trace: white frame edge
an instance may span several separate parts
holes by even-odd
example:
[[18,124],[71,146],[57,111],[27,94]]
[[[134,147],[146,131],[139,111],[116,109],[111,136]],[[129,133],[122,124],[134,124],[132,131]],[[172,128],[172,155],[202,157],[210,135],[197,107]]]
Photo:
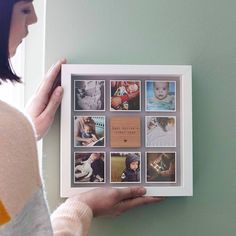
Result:
[[[189,65],[112,65],[70,64],[62,66],[62,86],[64,89],[64,95],[61,106],[61,135],[62,133],[60,149],[61,153],[60,158],[60,193],[61,197],[67,197],[72,196],[78,193],[78,188],[70,186],[71,178],[71,163],[62,157],[68,156],[68,150],[71,150],[71,135],[70,131],[71,123],[71,101],[70,97],[71,83],[71,74],[86,75],[145,75],[172,76],[177,76],[180,78],[181,94],[180,101],[181,109],[181,120],[180,124],[181,140],[181,151],[180,155],[183,156],[183,163],[181,163],[181,186],[151,187],[146,187],[147,191],[147,195],[166,196],[193,196],[193,162],[192,158],[193,154],[192,145],[192,67]],[[79,192],[83,192],[94,189],[89,187],[79,189]]]

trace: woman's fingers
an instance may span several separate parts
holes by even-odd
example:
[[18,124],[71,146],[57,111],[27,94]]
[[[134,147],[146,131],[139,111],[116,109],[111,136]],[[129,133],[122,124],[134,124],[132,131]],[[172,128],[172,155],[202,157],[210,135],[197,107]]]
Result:
[[136,207],[144,205],[149,204],[159,203],[165,199],[166,198],[160,197],[142,196],[140,197],[138,197],[131,199],[126,200],[122,202],[121,203],[118,208],[118,214],[120,214],[126,211]]
[[56,79],[61,69],[62,64],[66,63],[66,59],[62,59],[57,62],[48,72],[45,78],[28,104],[26,110],[31,118],[33,123],[35,127],[36,135],[39,139],[44,136],[50,127],[54,119],[55,114],[60,104],[62,99],[63,91],[62,87],[55,85]]
[[41,98],[46,99],[46,98],[48,99],[49,94],[58,75],[61,69],[61,65],[66,63],[66,60],[64,59],[57,61],[57,63],[51,67],[49,71],[47,73],[44,80],[42,82],[37,91],[37,93]]
[[146,192],[146,191],[144,187],[131,187],[127,188],[117,189],[118,192],[117,197],[118,195],[118,200],[120,201],[128,199],[135,198],[141,196],[143,196]]
[[60,86],[55,89],[55,90],[52,94],[50,98],[46,107],[42,113],[42,116],[47,117],[48,117],[53,120],[56,112],[61,102],[63,94],[63,88]]

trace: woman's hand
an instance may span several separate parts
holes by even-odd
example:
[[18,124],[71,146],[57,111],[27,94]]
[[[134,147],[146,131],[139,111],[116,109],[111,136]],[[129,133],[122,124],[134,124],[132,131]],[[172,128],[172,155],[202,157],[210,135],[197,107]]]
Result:
[[112,188],[99,188],[86,192],[85,192],[78,196],[74,197],[79,199],[77,200],[83,202],[91,208],[95,217],[105,215],[116,216],[130,209],[143,205],[153,203],[158,203],[165,199],[162,197],[157,197],[143,196],[146,192],[145,188],[141,187],[131,187],[127,188],[122,188],[118,189]]
[[41,139],[47,132],[52,124],[54,120],[55,114],[61,102],[63,94],[63,90],[61,86],[56,87],[52,92],[54,83],[57,77],[57,76],[61,69],[61,65],[66,63],[65,59],[59,61],[54,65],[50,69],[46,75],[45,79],[42,82],[36,92],[32,97],[28,103],[26,107],[26,112],[30,116],[35,128],[37,140]]

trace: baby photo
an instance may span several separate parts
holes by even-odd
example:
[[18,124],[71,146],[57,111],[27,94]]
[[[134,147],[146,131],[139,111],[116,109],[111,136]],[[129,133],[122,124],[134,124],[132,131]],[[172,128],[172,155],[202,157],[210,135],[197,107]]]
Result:
[[104,111],[105,107],[105,96],[104,91],[105,81],[103,80],[75,80],[74,83],[74,103],[75,111]]
[[77,147],[95,147],[99,146],[100,147],[104,147],[105,145],[105,117],[103,116],[75,116],[74,119],[74,146]]
[[145,93],[146,103],[146,111],[175,111],[176,109],[176,82],[174,81],[163,81],[153,80],[151,81],[146,81],[146,89]]
[[111,93],[110,110],[113,111],[140,111],[141,109],[141,81],[139,80],[111,80],[110,83],[110,95]]
[[106,181],[104,179],[105,153],[101,152],[92,152],[94,153],[88,152],[76,152],[74,155],[74,182],[77,183],[88,183],[92,182],[103,183]]
[[146,120],[145,124],[146,128],[146,147],[175,147],[176,145],[176,118],[171,116],[172,117],[152,116],[146,116]]
[[176,154],[174,152],[172,153],[147,152],[146,155],[146,182],[176,182],[176,167],[175,169],[176,163],[175,159]]
[[133,182],[139,183],[140,181],[140,164],[141,154],[140,152],[134,153],[136,152],[111,152],[110,156],[111,168],[111,182],[118,183]]

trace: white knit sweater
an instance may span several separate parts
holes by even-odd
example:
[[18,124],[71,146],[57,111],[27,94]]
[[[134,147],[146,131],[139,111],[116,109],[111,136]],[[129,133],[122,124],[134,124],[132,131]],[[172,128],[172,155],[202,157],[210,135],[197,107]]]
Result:
[[31,124],[23,114],[3,102],[0,101],[0,235],[34,236],[35,235],[40,236],[57,235],[70,236],[74,235],[83,236],[87,236],[92,217],[92,211],[87,205],[74,199],[68,199],[60,206],[55,210],[51,217],[51,222],[47,206],[42,187],[42,183],[39,172],[36,144],[34,133]]

